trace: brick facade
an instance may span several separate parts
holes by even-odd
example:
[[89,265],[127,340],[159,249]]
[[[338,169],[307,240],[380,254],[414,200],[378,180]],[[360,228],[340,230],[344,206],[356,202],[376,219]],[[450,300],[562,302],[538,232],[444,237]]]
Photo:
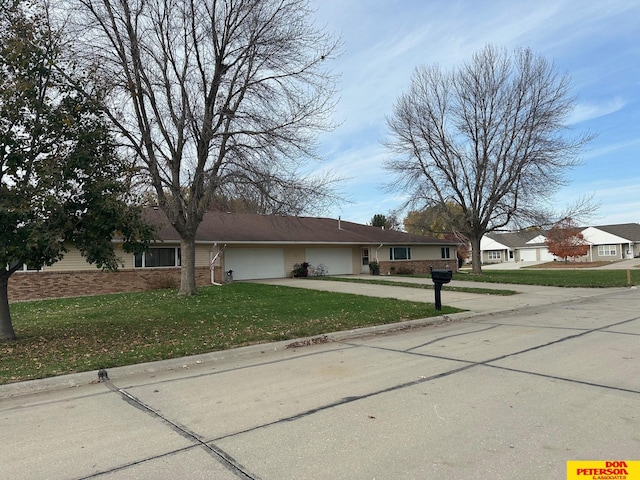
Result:
[[[180,268],[144,268],[146,269],[122,270],[116,272],[88,271],[62,272],[15,272],[9,279],[8,288],[9,301],[35,300],[40,299],[142,291],[166,288],[178,288],[180,281]],[[202,286],[211,284],[211,275],[208,267],[196,267],[196,285]],[[220,267],[216,267],[215,276],[216,282],[220,282],[224,277]]]
[[440,269],[452,270],[454,273],[457,272],[457,259],[445,259],[443,260],[414,260],[392,261],[380,261],[380,275],[386,275],[390,272],[393,274],[398,272],[408,274],[408,273],[417,274],[430,274],[431,268]]
[[[128,269],[115,272],[90,271],[58,272],[17,272],[10,277],[8,287],[9,301],[18,301],[130,292],[179,287],[180,279],[180,267],[176,268],[158,268]],[[421,274],[430,274],[430,268],[458,270],[456,259],[443,260],[380,261],[380,275],[386,275],[390,272],[399,272]],[[196,286],[211,285],[211,274],[208,267],[196,267]],[[215,266],[215,281],[222,284],[226,276],[220,266]]]

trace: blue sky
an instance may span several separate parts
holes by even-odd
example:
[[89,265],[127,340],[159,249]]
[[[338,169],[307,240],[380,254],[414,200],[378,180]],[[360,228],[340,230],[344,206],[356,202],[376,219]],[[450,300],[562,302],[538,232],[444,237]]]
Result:
[[470,59],[472,53],[491,43],[508,48],[527,47],[555,63],[557,70],[570,76],[578,104],[570,122],[576,133],[588,131],[598,135],[582,153],[584,164],[568,173],[571,183],[560,191],[555,201],[560,210],[580,197],[593,195],[600,208],[592,224],[640,222],[640,0],[447,0],[311,0],[311,6],[316,9],[315,22],[343,39],[342,57],[332,63],[332,70],[340,75],[338,103],[333,116],[338,128],[320,137],[321,169],[327,169],[344,178],[342,189],[350,202],[329,210],[325,215],[368,224],[375,213],[385,214],[401,205],[401,197],[383,190],[387,174],[381,165],[388,154],[382,144],[388,134],[385,118],[391,115],[394,102],[408,88],[411,76],[417,66],[437,63],[446,70]]

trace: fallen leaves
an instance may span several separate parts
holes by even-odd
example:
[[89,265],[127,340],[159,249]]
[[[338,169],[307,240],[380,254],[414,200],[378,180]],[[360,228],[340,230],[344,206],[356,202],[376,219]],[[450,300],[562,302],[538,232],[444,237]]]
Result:
[[323,344],[333,342],[327,335],[322,335],[322,336],[306,339],[294,342],[288,344],[283,347],[287,349],[292,348],[296,348],[313,345],[318,344]]

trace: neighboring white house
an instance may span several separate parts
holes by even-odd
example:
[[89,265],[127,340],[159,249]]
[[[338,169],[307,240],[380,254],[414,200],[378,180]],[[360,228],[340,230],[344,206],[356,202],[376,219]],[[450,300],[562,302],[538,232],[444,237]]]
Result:
[[[481,258],[483,264],[492,263],[511,262],[552,261],[557,258],[547,250],[545,232],[536,229],[517,232],[497,233],[486,234],[481,241]],[[580,231],[590,248],[588,254],[575,260],[582,261],[606,261],[619,260],[627,258],[640,257],[640,224],[636,223],[621,224],[587,227]]]
[[517,250],[517,254],[518,260],[522,262],[528,262],[532,261],[537,262],[546,262],[553,261],[557,258],[549,251],[546,242],[546,237],[539,233],[537,236],[527,242]]
[[481,258],[483,264],[510,262],[553,261],[555,257],[549,252],[545,244],[546,238],[539,230],[527,230],[527,231],[500,233],[493,233],[485,235],[481,240]]
[[581,231],[585,239],[590,244],[590,249],[587,255],[589,261],[597,261],[616,260],[629,258],[640,257],[640,224],[636,223],[629,223],[627,224],[622,224],[588,227]]

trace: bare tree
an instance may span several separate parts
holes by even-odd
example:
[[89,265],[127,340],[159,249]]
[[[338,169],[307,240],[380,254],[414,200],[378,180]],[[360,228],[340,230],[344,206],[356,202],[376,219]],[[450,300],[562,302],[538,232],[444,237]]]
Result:
[[330,127],[327,120],[332,107],[335,79],[325,68],[325,61],[337,52],[338,42],[308,22],[308,0],[76,0],[79,14],[74,15],[81,53],[108,89],[109,116],[128,148],[141,162],[161,207],[181,237],[182,259],[180,294],[195,294],[195,233],[215,195],[251,194],[272,205],[274,210],[291,199],[296,212],[336,197],[333,193],[334,178],[304,178],[297,174],[307,160],[315,157],[316,132]]
[[473,273],[481,273],[480,240],[484,234],[507,226],[530,225],[550,225],[560,218],[570,216],[575,219],[594,210],[589,199],[579,201],[567,212],[560,214],[554,211],[550,203],[560,187],[566,184],[565,171],[581,163],[577,156],[582,148],[592,137],[588,134],[570,137],[565,123],[576,102],[570,92],[570,82],[567,76],[558,74],[554,66],[528,49],[517,49],[511,55],[504,49],[488,45],[474,55],[469,63],[445,73],[437,66],[417,68],[408,92],[400,96],[394,107],[393,116],[387,120],[393,138],[387,144],[394,156],[385,166],[396,177],[389,187],[409,194],[407,205],[440,206],[445,213],[447,204],[457,204],[463,218],[453,219],[460,231],[472,243]]

